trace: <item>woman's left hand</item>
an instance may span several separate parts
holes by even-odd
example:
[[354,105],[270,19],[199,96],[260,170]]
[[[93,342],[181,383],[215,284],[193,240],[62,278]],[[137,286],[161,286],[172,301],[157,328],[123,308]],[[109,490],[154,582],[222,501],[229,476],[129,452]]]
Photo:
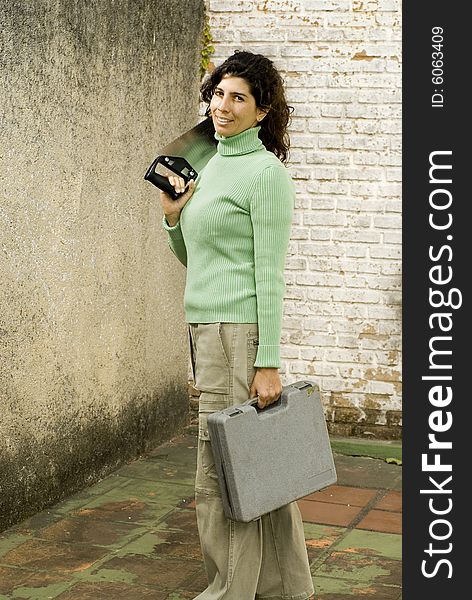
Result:
[[278,368],[256,368],[256,372],[250,388],[250,398],[258,397],[258,407],[262,409],[276,401],[280,397],[282,390],[282,385],[280,379]]

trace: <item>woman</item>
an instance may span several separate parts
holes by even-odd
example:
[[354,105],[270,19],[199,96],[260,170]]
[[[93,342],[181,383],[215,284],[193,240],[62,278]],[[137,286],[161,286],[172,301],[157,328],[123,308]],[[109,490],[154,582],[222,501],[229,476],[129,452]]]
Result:
[[284,288],[284,264],[289,240],[295,191],[283,162],[287,159],[289,109],[285,98],[282,79],[270,60],[263,56],[241,51],[234,54],[218,67],[202,85],[202,99],[209,104],[207,114],[213,121],[218,142],[217,152],[186,191],[182,179],[169,176],[169,181],[182,195],[176,202],[162,191],[163,225],[168,232],[170,247],[179,260],[188,268],[184,301],[192,348],[195,385],[200,392],[198,453],[196,479],[196,512],[203,556],[209,585],[195,600],[252,600],[256,599],[305,600],[312,597],[313,591],[300,514],[295,502],[248,524],[225,519],[207,427],[207,414],[257,396],[260,409],[278,400],[282,389],[280,378],[280,341]]

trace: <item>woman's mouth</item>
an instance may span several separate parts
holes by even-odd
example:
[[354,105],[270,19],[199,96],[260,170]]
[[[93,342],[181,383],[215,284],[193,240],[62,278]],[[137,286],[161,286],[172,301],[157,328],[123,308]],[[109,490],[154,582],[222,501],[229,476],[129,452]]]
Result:
[[221,125],[227,125],[227,124],[232,122],[232,120],[230,119],[224,118],[219,116],[215,116],[216,122]]

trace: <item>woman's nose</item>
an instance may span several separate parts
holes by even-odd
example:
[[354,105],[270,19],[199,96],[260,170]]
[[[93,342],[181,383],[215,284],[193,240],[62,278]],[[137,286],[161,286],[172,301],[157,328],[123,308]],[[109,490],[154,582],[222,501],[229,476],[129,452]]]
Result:
[[230,99],[226,96],[224,96],[219,98],[219,102],[218,107],[220,111],[227,111],[228,109],[228,101]]

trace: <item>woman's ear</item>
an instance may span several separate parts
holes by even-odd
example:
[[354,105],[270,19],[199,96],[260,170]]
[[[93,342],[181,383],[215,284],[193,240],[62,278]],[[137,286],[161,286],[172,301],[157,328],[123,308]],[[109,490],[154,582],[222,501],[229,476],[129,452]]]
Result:
[[269,109],[265,109],[259,108],[257,110],[257,114],[256,118],[258,122],[261,122],[269,112]]

